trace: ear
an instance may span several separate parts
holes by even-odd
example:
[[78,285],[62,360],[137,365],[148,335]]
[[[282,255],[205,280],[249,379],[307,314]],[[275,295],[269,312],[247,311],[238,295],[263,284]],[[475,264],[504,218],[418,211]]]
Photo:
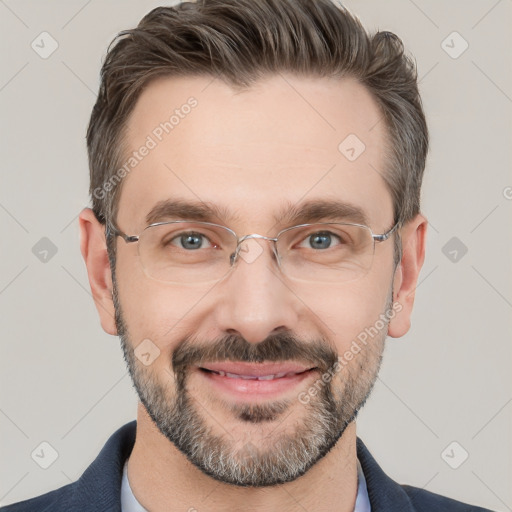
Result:
[[423,215],[419,214],[404,225],[400,231],[401,235],[402,251],[402,259],[395,271],[393,286],[393,303],[398,302],[401,306],[401,310],[389,321],[388,335],[395,338],[401,337],[407,333],[410,328],[410,319],[412,312],[418,278],[421,269],[424,261],[425,253],[427,224],[427,220]]
[[115,323],[115,311],[113,301],[113,295],[112,276],[108,258],[105,235],[105,226],[99,222],[91,208],[86,208],[79,214],[80,238],[80,247],[87,269],[89,281],[94,301],[99,314],[102,327],[108,334],[117,335],[117,329]]

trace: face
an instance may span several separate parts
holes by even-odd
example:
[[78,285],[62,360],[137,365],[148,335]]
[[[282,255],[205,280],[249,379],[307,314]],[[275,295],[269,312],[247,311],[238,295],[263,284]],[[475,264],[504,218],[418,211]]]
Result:
[[[130,372],[141,402],[160,431],[197,467],[217,480],[238,485],[265,486],[292,481],[307,471],[334,446],[368,397],[377,376],[387,330],[392,301],[393,263],[393,239],[376,245],[372,266],[365,275],[349,282],[308,282],[291,279],[280,271],[272,252],[272,242],[261,241],[262,253],[250,260],[241,258],[226,276],[215,283],[167,283],[150,278],[142,267],[136,243],[128,244],[118,237],[114,289],[117,328]],[[378,107],[364,87],[349,79],[337,80],[273,76],[240,93],[220,81],[204,78],[158,79],[144,90],[129,120],[126,140],[131,153],[146,145],[123,181],[116,224],[125,233],[136,236],[148,225],[148,215],[158,204],[197,203],[215,208],[216,214],[205,220],[230,227],[240,236],[253,233],[271,236],[292,225],[282,212],[299,211],[306,202],[337,201],[360,209],[374,233],[384,233],[393,225],[392,200],[380,173],[385,164],[385,132]],[[357,159],[347,158],[337,147],[352,133],[366,146]],[[376,326],[378,332],[362,343],[362,332]],[[171,219],[162,209],[154,221]],[[314,222],[341,221],[327,216]],[[175,112],[171,125],[164,125]]]

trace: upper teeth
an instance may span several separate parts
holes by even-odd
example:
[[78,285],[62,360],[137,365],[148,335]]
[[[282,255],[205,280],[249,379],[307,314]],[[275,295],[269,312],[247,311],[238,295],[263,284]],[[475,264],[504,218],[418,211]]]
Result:
[[251,376],[235,374],[227,372],[219,371],[215,371],[211,370],[215,373],[225,377],[238,379],[255,380],[271,380],[282,377],[295,375],[295,372],[286,373],[284,372],[271,375],[255,376]]

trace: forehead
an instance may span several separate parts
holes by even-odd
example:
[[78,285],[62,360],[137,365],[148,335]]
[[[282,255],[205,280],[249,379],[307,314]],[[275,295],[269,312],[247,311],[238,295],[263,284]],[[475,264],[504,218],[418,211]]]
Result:
[[382,176],[385,163],[386,134],[381,112],[367,89],[352,79],[307,78],[281,74],[268,77],[242,91],[237,91],[222,81],[208,77],[160,78],[150,83],[141,94],[128,121],[125,141],[128,150],[124,164],[126,173],[119,204],[118,222],[121,227],[132,230],[145,227],[148,214],[158,204],[169,199],[210,204],[222,211],[225,219],[264,229],[274,224],[277,213],[306,201],[323,200],[338,200],[360,208],[374,227],[387,227],[392,220],[392,201]]

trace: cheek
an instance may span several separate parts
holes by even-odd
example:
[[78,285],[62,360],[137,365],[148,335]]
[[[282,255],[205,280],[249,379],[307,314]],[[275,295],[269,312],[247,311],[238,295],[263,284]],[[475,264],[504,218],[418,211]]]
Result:
[[368,279],[336,286],[326,286],[323,291],[313,289],[297,291],[297,294],[306,306],[305,314],[312,318],[316,327],[326,339],[330,341],[339,354],[346,350],[357,336],[367,328],[374,325],[384,311],[387,303],[388,296],[391,291],[390,286],[387,282],[379,282],[374,278],[370,279],[368,275]]
[[146,276],[137,260],[135,250],[135,258],[119,258],[116,267],[116,278],[120,303],[124,321],[128,329],[129,340],[134,347],[147,338],[156,345],[161,352],[168,353],[172,352],[174,345],[191,332],[191,326],[194,322],[195,315],[199,313],[201,299],[207,291],[204,287],[184,286],[179,287],[175,285],[159,282]]

